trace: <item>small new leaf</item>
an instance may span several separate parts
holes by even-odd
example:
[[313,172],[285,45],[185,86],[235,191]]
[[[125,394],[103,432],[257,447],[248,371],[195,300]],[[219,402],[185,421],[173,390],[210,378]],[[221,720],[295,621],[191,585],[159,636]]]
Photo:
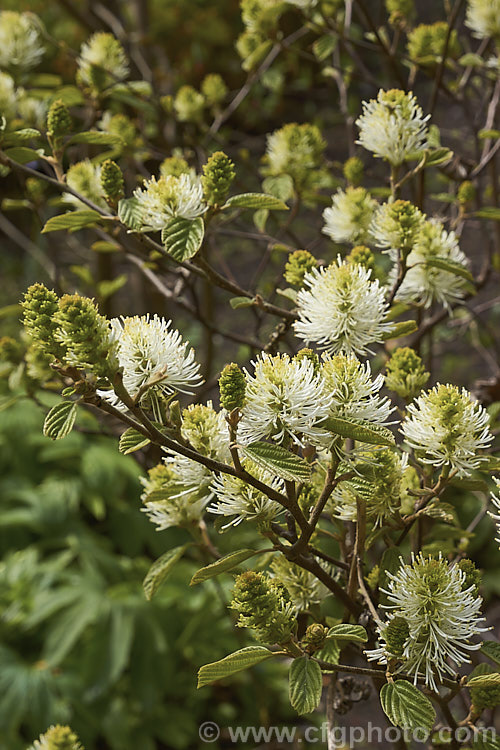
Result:
[[190,259],[197,253],[201,246],[204,235],[204,223],[202,218],[198,217],[193,220],[177,217],[171,219],[162,231],[162,241],[168,254],[176,260],[180,262]]
[[382,688],[380,694],[381,705],[385,713],[393,724],[405,730],[413,731],[420,728],[430,730],[435,722],[436,714],[431,702],[416,686],[405,680],[398,680],[392,683],[386,683]]
[[197,571],[193,576],[189,585],[194,585],[233,569],[249,558],[256,554],[256,550],[242,549],[231,553],[211,564]]
[[150,440],[141,433],[133,428],[129,428],[123,432],[119,440],[119,451],[126,455],[134,452],[146,446],[150,443]]
[[202,687],[247,669],[276,655],[263,646],[250,646],[241,649],[216,662],[205,665],[200,668],[198,674],[198,688]]
[[359,625],[354,625],[341,623],[330,628],[327,635],[327,638],[332,638],[338,641],[358,642],[363,643],[367,641],[368,637],[365,628]]
[[480,675],[473,677],[467,681],[467,687],[475,687],[480,688],[487,687],[496,687],[500,685],[500,673],[492,673],[488,674]]
[[414,320],[408,320],[404,321],[401,321],[395,324],[392,329],[382,334],[382,339],[387,340],[394,339],[409,335],[417,330],[418,326]]
[[98,131],[88,131],[80,133],[73,136],[67,141],[66,145],[80,144],[82,143],[96,145],[122,145],[123,143],[122,139],[118,136],[114,134]]
[[321,669],[317,662],[312,660],[305,655],[293,660],[290,668],[289,681],[289,696],[292,707],[301,715],[309,713],[315,710],[318,706],[321,698],[322,688],[322,674]]
[[371,423],[364,420],[345,419],[337,417],[330,417],[320,422],[320,426],[342,437],[376,445],[393,446],[395,443],[395,438],[389,429],[381,425]]
[[256,193],[246,193],[230,197],[222,209],[234,208],[257,209],[280,210],[288,210],[288,206],[279,199],[271,195]]
[[70,433],[73,427],[75,421],[77,408],[77,403],[70,401],[64,401],[57,404],[51,408],[45,419],[43,427],[43,434],[48,437],[54,440],[61,439]]
[[245,446],[239,446],[240,451],[247,457],[263,468],[269,470],[287,481],[296,481],[300,482],[309,480],[311,470],[310,465],[302,458],[291,453],[281,446],[268,443],[262,441],[258,441]]
[[48,220],[42,230],[43,233],[69,229],[75,231],[95,223],[101,218],[99,213],[91,209],[83,209],[56,216]]
[[473,277],[467,268],[460,263],[445,258],[437,257],[427,259],[425,265],[428,267],[432,267],[440,269],[465,279],[470,282],[473,282]]
[[156,593],[167,578],[175,565],[179,561],[190,544],[187,544],[174,548],[168,551],[155,561],[149,570],[143,582],[143,588],[147,600],[151,600]]

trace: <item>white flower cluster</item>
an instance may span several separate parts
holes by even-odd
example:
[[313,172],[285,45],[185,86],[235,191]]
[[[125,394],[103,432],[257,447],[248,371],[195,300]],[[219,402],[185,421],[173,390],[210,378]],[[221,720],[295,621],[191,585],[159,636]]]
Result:
[[489,427],[489,416],[485,408],[473,400],[469,392],[464,389],[460,391],[456,386],[440,384],[418,397],[409,407],[401,429],[406,441],[415,451],[420,460],[424,463],[439,467],[446,467],[456,471],[459,476],[468,476],[473,470],[478,468],[483,460],[478,451],[487,448],[493,440]]
[[426,148],[428,135],[427,122],[430,116],[424,116],[422,110],[413,94],[396,89],[385,91],[381,89],[378,94],[377,99],[363,102],[363,112],[356,122],[359,128],[359,138],[358,143],[377,157],[386,159],[394,166],[399,166],[411,154]]
[[36,17],[31,14],[5,10],[0,12],[0,68],[28,70],[37,66],[45,54],[45,50],[40,31],[40,21],[34,21]]
[[361,187],[348,187],[346,191],[339,189],[332,199],[332,206],[325,209],[323,213],[325,224],[322,231],[336,242],[341,243],[346,242],[354,244],[365,244],[369,238],[369,232],[375,209],[377,205],[376,201],[369,195],[368,191]]
[[[271,499],[263,492],[237,477],[225,473],[215,477],[212,483],[211,488],[217,500],[208,507],[208,511],[214,514],[232,518],[229,522],[222,526],[222,530],[239,525],[243,520],[250,520],[262,524],[267,524],[274,520],[278,514],[283,511],[283,507],[277,502]],[[245,463],[245,469],[255,477],[276,491],[282,491],[284,487],[284,482],[273,474],[250,462]]]
[[142,231],[158,231],[163,229],[173,217],[179,217],[191,220],[201,215],[208,209],[203,199],[203,190],[200,178],[189,173],[185,173],[177,177],[173,175],[161,176],[158,180],[154,177],[144,182],[144,188],[135,190],[134,195],[140,207],[142,214]]
[[[489,512],[490,517],[494,520],[498,536],[497,536],[495,541],[500,545],[500,499],[499,495],[492,494],[492,502],[495,510],[499,511],[498,513]],[[500,490],[500,480],[494,477],[494,481],[498,490]]]
[[304,278],[304,288],[299,291],[297,301],[299,320],[294,323],[295,334],[307,342],[315,342],[331,353],[344,352],[362,355],[366,353],[370,344],[382,341],[384,337],[392,328],[392,324],[386,321],[388,305],[385,299],[385,292],[377,280],[371,280],[371,271],[358,264],[349,264],[339,259],[327,267],[310,271]]
[[[468,585],[465,574],[458,565],[450,565],[440,557],[436,559],[425,557],[421,553],[416,557],[412,556],[411,564],[403,564],[397,574],[386,573],[390,579],[387,608],[391,610],[388,623],[380,628],[382,643],[380,647],[367,653],[369,659],[385,664],[391,659],[399,658],[403,663],[400,669],[414,676],[415,684],[419,675],[423,674],[427,685],[437,691],[436,677],[441,680],[446,674],[455,675],[453,664],[457,667],[464,663],[470,663],[469,652],[480,649],[481,643],[471,643],[471,639],[486,630],[479,625],[485,619],[480,615],[482,599],[478,596],[474,585]],[[401,638],[397,654],[389,638],[391,623],[397,619],[399,623],[406,626],[406,637]]]
[[498,37],[500,34],[500,0],[468,0],[466,19],[465,23],[473,32],[476,37],[481,38]]
[[80,78],[86,85],[95,85],[98,81],[105,87],[126,79],[129,73],[129,64],[122,46],[118,40],[111,34],[104,32],[96,32],[82,45],[78,61]]
[[[195,354],[192,348],[188,350],[189,342],[183,342],[181,335],[177,330],[170,328],[171,322],[156,315],[152,317],[148,315],[117,318],[110,320],[113,337],[115,341],[118,363],[123,372],[123,385],[130,396],[135,397],[141,391],[146,391],[151,382],[151,390],[167,396],[177,391],[189,393],[202,382],[199,365],[195,360]],[[113,403],[119,408],[125,408],[112,391],[99,391],[100,395]]]
[[299,445],[304,441],[316,443],[329,435],[315,424],[327,416],[330,398],[324,381],[316,370],[313,362],[307,357],[291,359],[287,354],[270,355],[264,354],[254,363],[254,375],[245,371],[246,381],[245,404],[242,409],[242,416],[238,430],[238,438],[244,445],[269,437],[279,442],[289,438]]

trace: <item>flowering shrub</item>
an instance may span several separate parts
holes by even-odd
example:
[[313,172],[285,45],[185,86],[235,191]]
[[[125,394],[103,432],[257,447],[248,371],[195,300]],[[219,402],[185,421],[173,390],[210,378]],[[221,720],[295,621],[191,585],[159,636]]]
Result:
[[[144,47],[106,31],[95,31],[73,54],[61,47],[74,68],[71,81],[45,75],[46,91],[41,97],[37,68],[57,42],[35,15],[0,11],[1,170],[4,179],[22,182],[23,194],[5,207],[28,209],[44,224],[36,243],[7,220],[9,232],[43,260],[47,274],[28,286],[21,303],[24,332],[0,340],[2,373],[15,399],[27,395],[47,405],[43,434],[58,441],[73,431],[82,410],[98,414],[103,430],[119,434],[117,450],[144,460],[142,510],[159,531],[179,526],[187,541],[164,551],[144,579],[145,598],[152,599],[182,558],[199,561],[191,585],[235,577],[229,611],[256,642],[199,668],[198,687],[206,687],[267,660],[290,662],[290,701],[299,715],[318,709],[326,682],[325,706],[331,730],[340,716],[338,674],[373,677],[388,721],[403,730],[473,727],[498,703],[500,674],[477,663],[479,653],[499,667],[500,647],[489,635],[488,611],[483,611],[481,576],[469,554],[475,531],[488,510],[489,479],[500,467],[495,438],[498,431],[498,364],[485,392],[451,372],[442,381],[435,357],[444,340],[457,346],[464,330],[489,366],[494,358],[474,321],[495,303],[490,293],[499,263],[497,153],[498,57],[500,3],[470,0],[463,15],[460,3],[436,25],[418,24],[412,0],[386,2],[383,26],[362,2],[241,0],[243,32],[235,44],[248,77],[235,94],[218,73],[207,74],[198,86],[180,81],[176,91],[155,90],[161,62],[150,68]],[[329,142],[318,123],[276,123],[261,140],[258,169],[230,123],[254,86],[263,85],[284,101],[295,52],[337,86],[347,155],[343,164],[328,158]],[[476,96],[482,130],[473,124],[474,153],[453,145],[440,97],[465,110]],[[80,749],[80,741],[67,726],[55,726],[34,742],[33,750]],[[366,56],[375,53],[388,61],[381,86],[367,68]],[[131,289],[143,280],[157,295],[138,311]],[[90,243],[103,275],[95,279],[86,248]],[[499,526],[499,493],[491,495],[491,519]],[[236,526],[246,528],[246,547],[239,548]],[[51,247],[62,248],[61,269],[51,258]],[[460,503],[465,496],[474,513],[467,521]],[[367,74],[367,93],[361,93],[355,78]],[[48,409],[46,393],[61,395]],[[430,98],[420,78],[431,77]]]

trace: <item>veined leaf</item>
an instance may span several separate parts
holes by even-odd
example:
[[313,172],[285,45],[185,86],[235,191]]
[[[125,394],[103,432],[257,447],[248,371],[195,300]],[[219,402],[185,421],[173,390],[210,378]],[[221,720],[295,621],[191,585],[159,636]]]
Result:
[[115,134],[98,131],[86,131],[74,135],[67,141],[66,146],[83,143],[95,145],[119,145],[123,144],[123,140]]
[[276,474],[283,479],[290,481],[305,481],[309,479],[311,470],[310,466],[303,458],[291,453],[281,446],[268,443],[262,441],[258,441],[245,446],[239,446],[240,451],[258,465]]
[[425,265],[428,267],[432,267],[440,269],[465,279],[468,281],[473,282],[473,277],[467,268],[460,263],[445,258],[437,257],[426,259]]
[[155,561],[149,570],[143,582],[143,588],[147,599],[150,600],[155,595],[170,573],[174,566],[181,558],[185,551],[190,545],[190,543],[174,548],[168,551]]
[[292,707],[301,715],[309,713],[315,710],[319,704],[321,698],[322,688],[322,674],[320,666],[308,656],[304,655],[293,660],[290,668],[289,679],[289,696]]
[[405,680],[398,680],[392,683],[386,683],[382,688],[380,694],[381,705],[386,715],[395,726],[412,731],[420,728],[431,729],[436,719],[436,713],[430,700],[413,684]]
[[481,647],[481,652],[487,656],[491,660],[500,666],[500,643],[493,641],[484,641]]
[[498,687],[500,684],[500,673],[495,672],[490,674],[478,675],[473,677],[468,680],[466,684],[468,688]]
[[50,218],[42,229],[42,233],[69,229],[74,231],[95,223],[102,218],[99,213],[91,209],[81,209]]
[[231,553],[213,563],[198,570],[193,576],[189,585],[195,585],[225,572],[230,571],[249,558],[258,553],[258,551],[247,549],[243,549]]
[[118,217],[122,224],[133,230],[139,230],[142,226],[142,209],[138,200],[134,197],[126,199],[121,199],[118,204]]
[[337,38],[332,34],[327,34],[318,38],[313,44],[313,51],[316,58],[321,62],[333,53],[337,46]]
[[32,139],[39,138],[41,134],[37,129],[31,128],[24,128],[19,130],[6,134],[3,141],[3,147],[12,146],[17,146],[20,144],[31,141]]
[[453,156],[453,151],[445,147],[443,147],[430,150],[428,150],[426,159],[425,163],[425,167],[441,165],[448,162]]
[[492,206],[486,206],[475,212],[474,214],[476,217],[481,218],[493,220],[500,221],[500,208]]
[[73,401],[64,401],[57,404],[51,408],[45,419],[43,427],[43,434],[48,437],[54,440],[61,439],[70,433],[73,427],[75,421],[77,408],[77,403]]
[[388,446],[392,446],[396,443],[394,437],[390,430],[386,427],[363,420],[346,419],[337,417],[330,417],[318,424],[329,431],[343,437],[371,444]]
[[294,189],[293,179],[288,174],[284,174],[280,175],[266,177],[263,181],[262,186],[266,193],[267,194],[273,196],[283,202],[293,197]]
[[409,335],[419,329],[418,328],[417,323],[413,320],[408,320],[404,321],[401,321],[394,324],[391,330],[386,332],[382,334],[382,339],[387,340],[394,339]]
[[15,146],[5,150],[5,155],[14,161],[20,164],[24,164],[38,160],[43,154],[43,149],[37,150],[22,146]]
[[133,428],[128,428],[121,434],[119,441],[119,451],[126,455],[134,452],[148,445],[151,441],[141,433]]
[[233,196],[227,200],[226,204],[222,207],[223,209],[241,207],[239,208],[278,210],[288,210],[288,206],[279,199],[274,196],[260,193],[247,193]]
[[180,262],[190,259],[197,253],[201,246],[204,235],[204,223],[202,218],[198,217],[193,220],[177,217],[170,220],[162,232],[162,241],[168,254],[176,260]]
[[205,665],[200,668],[198,674],[198,688],[202,687],[249,668],[276,655],[268,649],[262,646],[249,646],[233,653],[216,662]]
[[368,638],[365,628],[359,625],[354,625],[345,623],[341,623],[330,628],[327,635],[327,638],[332,638],[337,641],[366,642]]

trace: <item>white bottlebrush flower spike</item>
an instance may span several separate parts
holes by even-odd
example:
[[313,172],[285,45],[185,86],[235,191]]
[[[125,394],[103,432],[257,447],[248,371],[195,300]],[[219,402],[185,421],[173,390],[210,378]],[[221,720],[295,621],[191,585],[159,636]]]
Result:
[[83,82],[89,85],[102,78],[103,85],[108,86],[126,79],[129,73],[128,61],[121,43],[111,33],[101,32],[96,32],[82,45],[78,59],[79,75]]
[[468,0],[466,19],[465,23],[473,32],[475,36],[479,38],[498,37],[500,34],[500,0]]
[[[192,348],[188,350],[189,343],[183,341],[179,331],[170,328],[172,322],[155,315],[151,318],[149,314],[145,316],[124,317],[110,320],[117,346],[117,354],[119,365],[123,371],[123,384],[127,392],[133,397],[152,380],[156,381],[152,389],[168,395],[178,391],[189,393],[203,381],[199,373],[199,365],[195,360],[195,354]],[[104,392],[104,397],[111,392]]]
[[415,451],[422,462],[439,467],[447,467],[456,471],[459,476],[467,476],[475,469],[479,467],[483,459],[477,452],[488,447],[493,439],[489,426],[489,415],[484,407],[473,400],[469,392],[465,389],[459,390],[456,386],[440,384],[418,397],[408,408],[406,417],[401,428],[406,441]]
[[[479,626],[484,619],[481,615],[482,598],[477,595],[475,585],[468,585],[464,571],[457,565],[451,565],[441,558],[424,557],[421,552],[417,557],[412,556],[412,564],[404,564],[395,575],[387,573],[390,579],[389,588],[386,592],[389,603],[386,608],[392,610],[388,617],[389,622],[380,628],[382,644],[378,649],[368,652],[368,658],[384,664],[395,655],[402,660],[401,670],[414,676],[415,685],[419,675],[424,675],[426,684],[433,689],[437,689],[436,678],[441,679],[447,674],[455,675],[455,668],[470,662],[469,652],[480,649],[481,643],[471,643],[472,638],[487,630]],[[398,617],[408,625],[406,641],[402,644],[402,654],[393,654],[384,641],[384,635],[391,620]]]
[[369,230],[377,203],[363,187],[348,187],[346,191],[339,189],[332,199],[332,206],[325,209],[323,213],[324,223],[323,232],[336,242],[340,243],[365,244],[369,238]]
[[322,361],[321,373],[326,383],[330,399],[329,416],[351,419],[365,420],[377,424],[386,424],[393,409],[389,397],[383,397],[378,394],[384,383],[384,377],[380,374],[372,381],[371,374],[371,368],[369,362],[361,363],[354,354],[345,354],[341,353],[332,357],[324,355]]
[[207,505],[214,496],[210,486],[213,478],[212,473],[201,464],[190,459],[176,454],[167,456],[164,463],[150,470],[148,478],[141,478],[144,489],[141,499],[143,503],[142,511],[146,513],[150,521],[155,525],[159,531],[175,526],[189,526],[200,521]]
[[411,153],[427,148],[427,122],[430,116],[424,116],[422,110],[413,94],[397,89],[385,91],[381,89],[378,94],[377,99],[363,102],[363,112],[356,122],[359,129],[359,138],[358,143],[377,157],[384,158],[394,166],[399,166]]
[[[242,479],[225,473],[215,477],[212,483],[211,488],[215,496],[215,501],[206,509],[211,513],[232,519],[221,528],[225,529],[238,525],[243,521],[254,521],[260,524],[267,524],[274,520],[278,514],[283,511],[283,507],[277,502],[270,499],[262,492],[247,483]],[[276,491],[282,491],[284,487],[284,482],[273,474],[257,466],[251,462],[246,462],[244,468],[255,477]]]
[[254,374],[245,373],[246,377],[245,403],[241,411],[242,417],[238,427],[238,438],[244,445],[269,437],[281,443],[288,435],[295,443],[314,442],[327,437],[328,433],[316,427],[314,423],[327,416],[330,401],[323,379],[316,373],[314,363],[306,357],[292,359],[286,354],[271,355],[265,353],[254,363]]
[[31,14],[5,10],[0,12],[0,68],[27,70],[37,66],[43,57],[45,52],[44,46],[40,32],[39,25]]
[[12,119],[15,115],[17,106],[17,100],[14,81],[12,77],[6,73],[0,72],[0,114],[8,121]]
[[384,334],[392,329],[392,324],[385,321],[388,306],[385,300],[384,291],[380,286],[378,280],[371,280],[371,271],[359,264],[343,263],[339,257],[335,263],[321,269],[314,269],[305,276],[303,289],[299,291],[297,301],[299,320],[294,323],[295,334],[307,342],[314,342],[331,353],[342,352],[354,352],[360,356],[368,351],[369,345],[383,340]]
[[[493,519],[496,525],[496,530],[498,535],[495,540],[500,546],[500,498],[497,494],[492,494],[492,503],[497,513],[489,512],[490,517]],[[494,476],[494,481],[498,490],[500,490],[500,480]]]
[[443,269],[426,265],[428,261],[438,258],[460,264],[463,268],[467,268],[467,259],[465,255],[460,249],[457,236],[453,231],[447,232],[444,228],[442,222],[436,219],[432,219],[425,222],[417,236],[415,243],[407,259],[408,270],[397,294],[397,298],[402,301],[417,302],[427,308],[431,306],[433,302],[437,302],[447,307],[451,303],[464,297],[466,293],[468,284],[464,278],[456,274]]
[[199,178],[188,173],[184,173],[177,177],[172,175],[162,176],[158,180],[154,177],[144,182],[144,188],[135,190],[134,195],[141,207],[142,215],[143,231],[158,231],[163,229],[173,217],[179,217],[191,220],[203,214],[208,209],[203,199],[203,188]]

